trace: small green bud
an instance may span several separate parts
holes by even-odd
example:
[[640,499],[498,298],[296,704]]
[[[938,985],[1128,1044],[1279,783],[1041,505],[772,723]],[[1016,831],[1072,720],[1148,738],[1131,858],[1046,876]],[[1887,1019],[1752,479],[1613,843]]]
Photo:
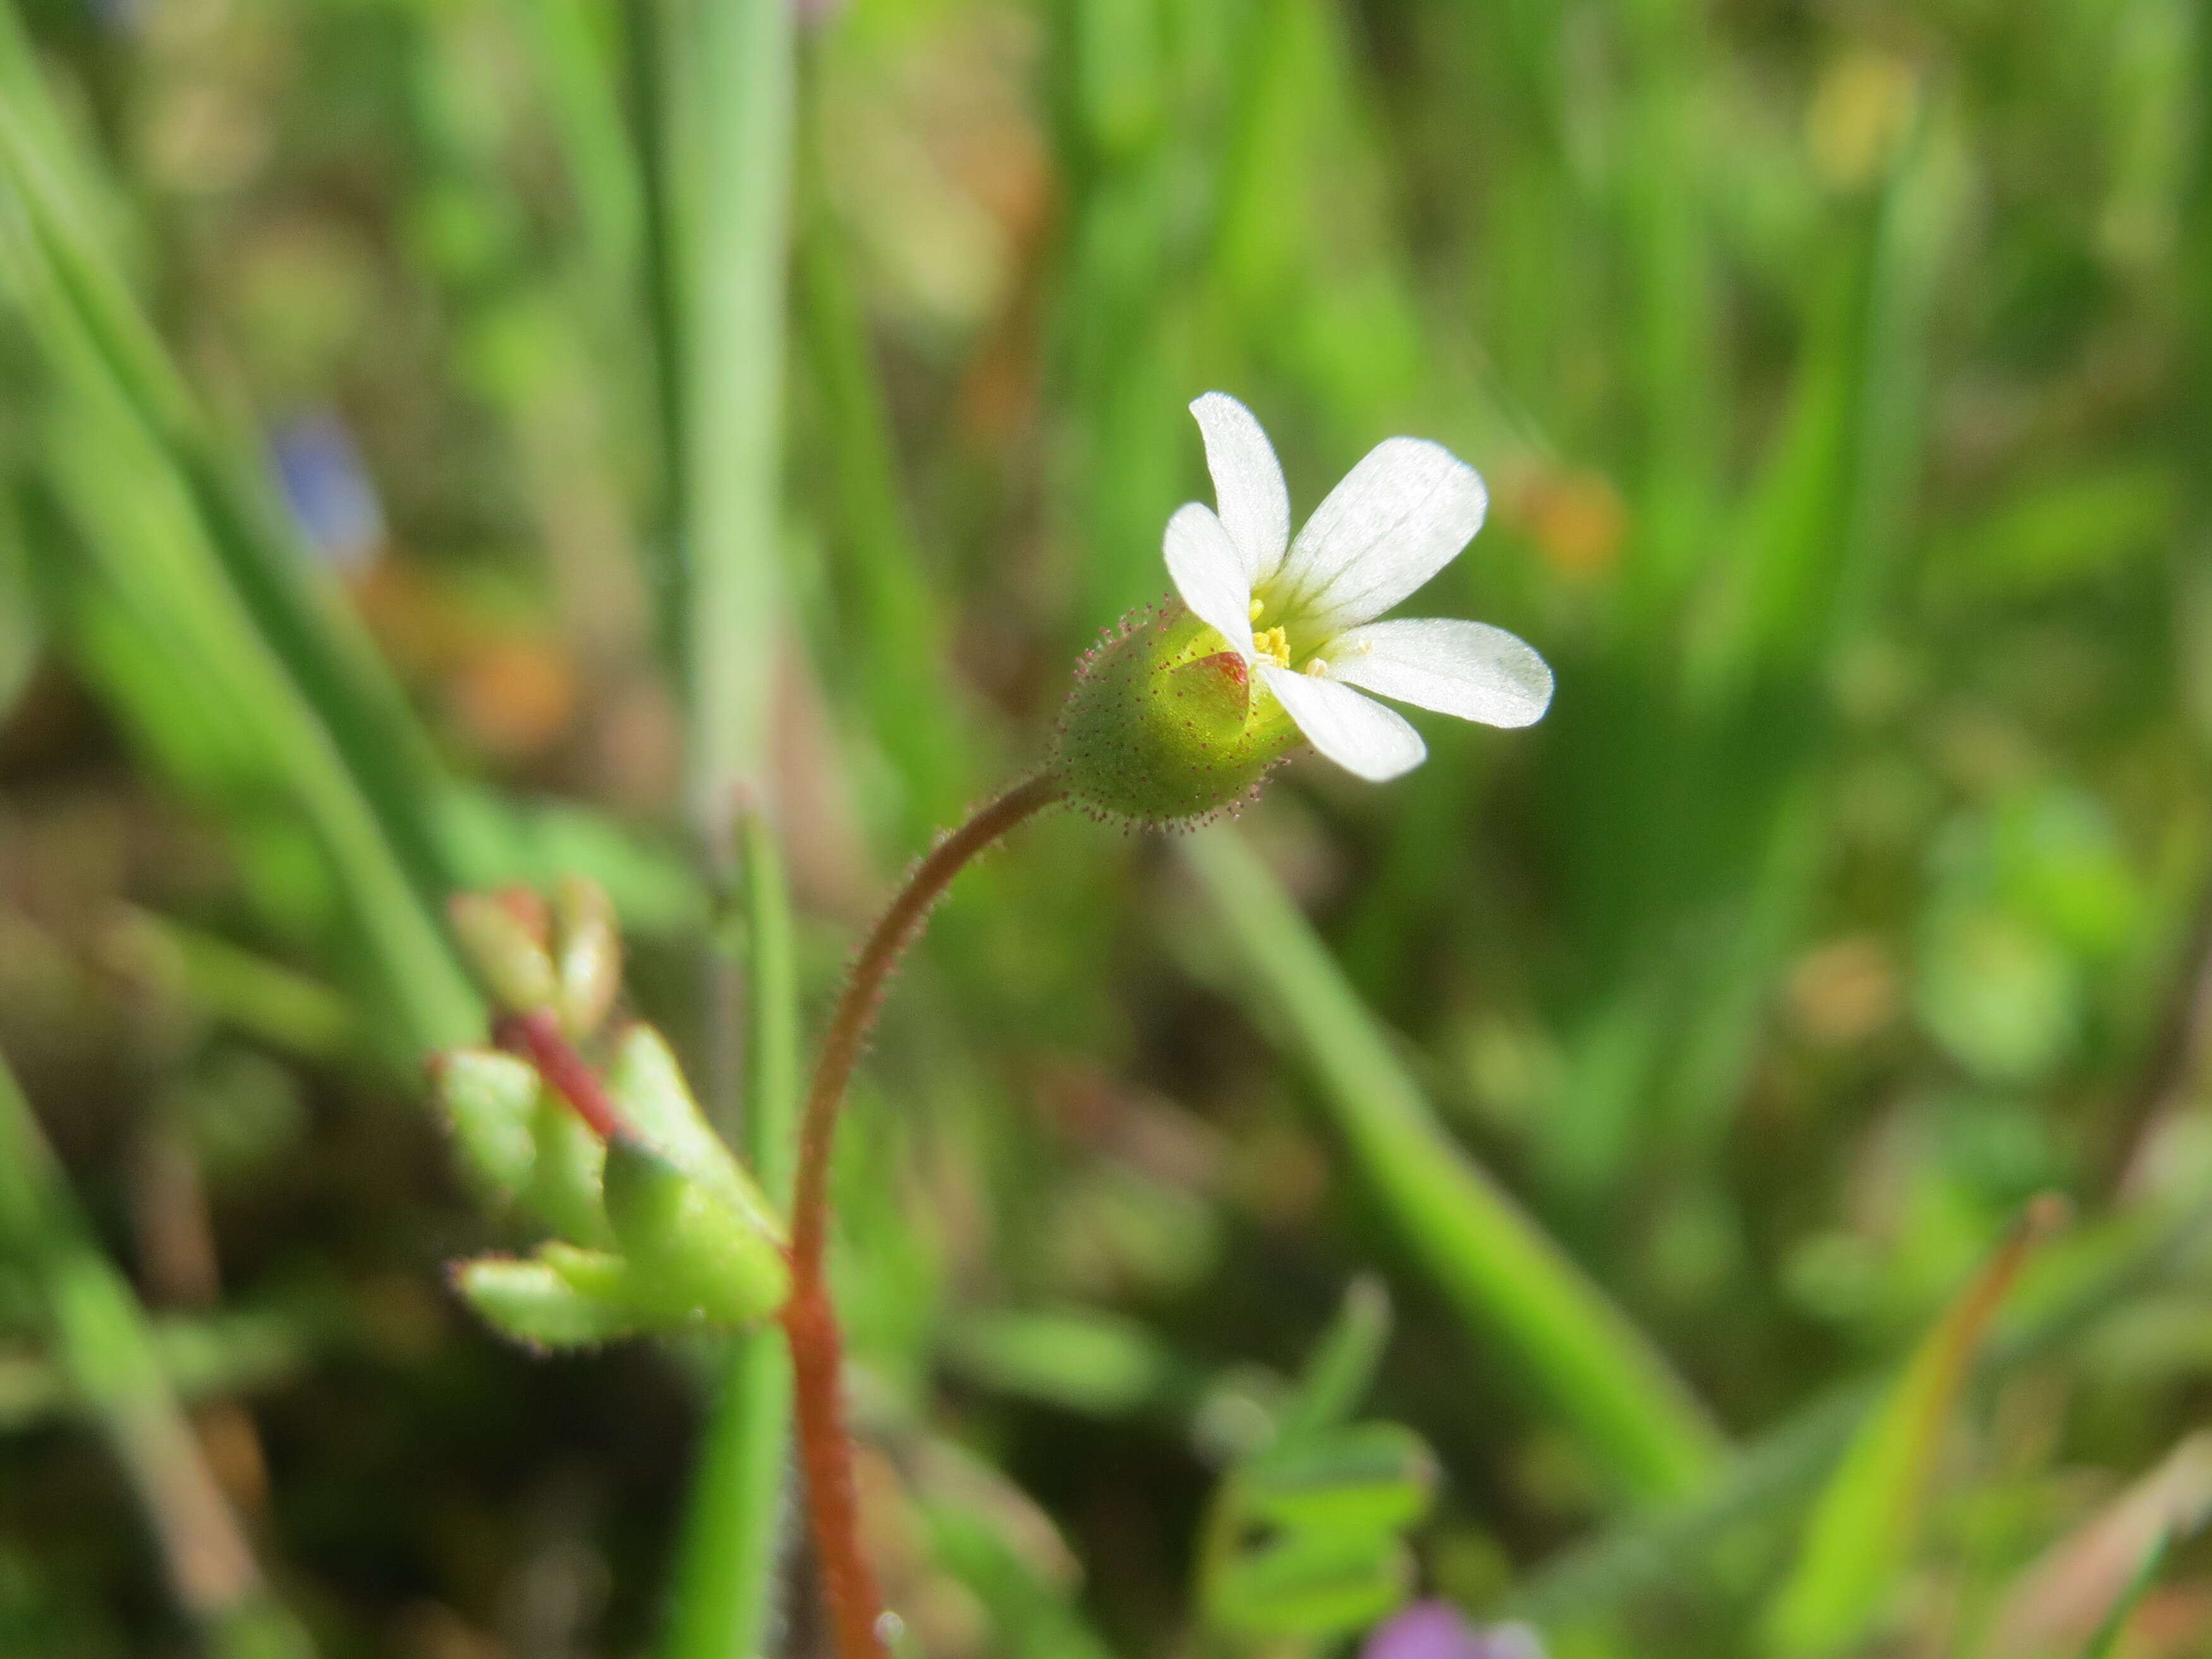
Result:
[[464,952],[503,1012],[517,1014],[550,1006],[556,1001],[556,979],[543,929],[521,914],[524,902],[536,908],[535,896],[460,893],[449,901],[449,918]]
[[1155,828],[1186,828],[1252,796],[1268,772],[1298,747],[1304,738],[1276,698],[1254,685],[1246,661],[1179,603],[1170,602],[1150,616],[1124,624],[1084,658],[1063,710],[1048,769],[1065,783],[1070,799],[1106,817]]
[[538,1073],[527,1063],[500,1051],[464,1048],[436,1057],[433,1095],[459,1147],[463,1166],[487,1198],[499,1203],[512,1202],[531,1178],[535,1156],[533,1129],[541,1085]]
[[639,1143],[622,1139],[608,1147],[604,1188],[607,1212],[639,1292],[649,1295],[656,1310],[720,1324],[748,1324],[773,1313],[790,1294],[790,1267],[781,1246],[748,1213],[704,1182],[690,1177],[661,1154]]
[[481,1317],[508,1338],[534,1348],[552,1349],[597,1345],[635,1333],[643,1322],[630,1307],[585,1293],[544,1261],[493,1257],[460,1262],[453,1273],[454,1286]]
[[612,902],[603,888],[587,878],[571,872],[562,877],[555,890],[553,906],[556,917],[557,1003],[562,1029],[573,1038],[582,1038],[597,1030],[616,1000],[622,984],[623,948],[618,921]]
[[787,1241],[785,1225],[750,1175],[712,1128],[692,1094],[678,1060],[655,1028],[640,1022],[622,1032],[605,1078],[607,1093],[637,1139],[744,1215],[756,1230],[780,1243]]

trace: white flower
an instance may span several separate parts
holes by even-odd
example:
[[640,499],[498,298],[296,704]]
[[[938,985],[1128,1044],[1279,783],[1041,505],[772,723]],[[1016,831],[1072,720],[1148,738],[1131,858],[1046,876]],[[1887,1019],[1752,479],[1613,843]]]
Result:
[[1475,471],[1433,442],[1397,436],[1380,443],[1351,471],[1291,540],[1287,490],[1277,457],[1256,419],[1239,401],[1217,391],[1189,405],[1202,430],[1219,512],[1194,502],[1177,509],[1164,532],[1164,562],[1186,606],[1227,640],[1319,751],[1362,778],[1378,782],[1405,773],[1425,759],[1425,745],[1410,723],[1354,687],[1462,718],[1509,728],[1533,724],[1547,708],[1554,684],[1550,669],[1527,643],[1495,626],[1457,619],[1375,620],[1449,564],[1482,525],[1487,492]]

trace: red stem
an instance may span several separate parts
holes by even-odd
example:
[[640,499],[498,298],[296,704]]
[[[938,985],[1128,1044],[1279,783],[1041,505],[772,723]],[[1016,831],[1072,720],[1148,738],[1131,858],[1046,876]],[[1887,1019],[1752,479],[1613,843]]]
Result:
[[544,1079],[556,1090],[599,1139],[608,1142],[624,1135],[627,1128],[599,1079],[561,1030],[556,1016],[548,1008],[500,1017],[494,1025],[495,1040],[501,1047],[525,1054]]
[[878,1631],[881,1599],[860,1547],[851,1443],[843,1423],[840,1334],[824,1275],[830,1158],[841,1104],[893,969],[957,872],[981,850],[1062,794],[1059,780],[1045,774],[1018,786],[984,806],[921,860],[863,945],[832,1014],[802,1116],[793,1220],[793,1292],[781,1316],[793,1362],[799,1452],[807,1482],[812,1536],[840,1659],[882,1659],[886,1651]]

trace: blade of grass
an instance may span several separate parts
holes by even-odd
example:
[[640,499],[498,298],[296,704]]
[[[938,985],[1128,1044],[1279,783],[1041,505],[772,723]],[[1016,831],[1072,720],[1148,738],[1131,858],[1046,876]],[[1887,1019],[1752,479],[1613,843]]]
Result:
[[2064,1220],[2063,1202],[2048,1198],[2036,1200],[1999,1249],[1963,1290],[1920,1344],[1895,1386],[1857,1432],[1814,1506],[1796,1565],[1771,1605],[1766,1630],[1770,1650],[1788,1659],[1814,1659],[1845,1650],[1880,1616],[1886,1591],[1911,1554],[1941,1447],[1941,1438],[1971,1375],[1977,1350],[2033,1248]]
[[[1516,1591],[1508,1611],[1549,1627],[1573,1621],[1601,1621],[1656,1591],[1679,1593],[1710,1577],[1705,1556],[1732,1527],[1757,1523],[1771,1532],[1813,1496],[1885,1394],[1881,1379],[1842,1384],[1748,1443],[1721,1478],[1686,1502],[1629,1516],[1558,1557]],[[1981,1358],[1974,1381],[1978,1391],[2047,1357],[2106,1315],[2187,1264],[2212,1223],[2212,1200],[2178,1216],[2136,1214],[2088,1230],[2045,1252],[2013,1300],[2014,1311]]]
[[957,705],[947,665],[949,633],[931,591],[902,497],[890,419],[870,357],[866,322],[848,276],[846,245],[827,197],[817,122],[810,119],[806,158],[800,167],[804,226],[799,251],[799,314],[810,366],[820,398],[845,554],[838,565],[849,594],[860,688],[866,697],[870,726],[896,763],[906,793],[898,823],[902,847],[922,843],[942,825],[957,821],[975,791],[961,735],[975,725]]
[[2111,1659],[2124,1630],[2153,1589],[2173,1542],[2172,1533],[2162,1534],[2143,1557],[2125,1591],[2115,1602],[2081,1652],[2081,1659]]
[[787,0],[726,0],[695,6],[672,45],[683,54],[676,190],[683,297],[687,586],[683,599],[691,733],[689,789],[694,827],[710,861],[728,862],[742,789],[764,787],[772,672],[781,635],[778,548],[781,506],[783,361],[794,74],[792,7]]
[[422,1050],[470,1041],[481,1031],[480,1006],[386,833],[368,792],[216,556],[189,485],[155,442],[25,224],[18,126],[0,111],[0,293],[14,300],[52,375],[41,423],[46,475],[88,558],[54,560],[56,586],[74,595],[82,650],[87,612],[103,608],[125,635],[110,643],[105,666],[94,649],[94,676],[157,742],[172,699],[198,703],[227,764],[246,782],[241,793],[290,799],[317,835],[410,1043]]
[[[739,1336],[732,1343],[699,1456],[677,1566],[675,1604],[660,1650],[662,1659],[748,1659],[764,1650],[775,1610],[775,1568],[782,1536],[792,1392],[791,1365],[780,1334],[771,1328]],[[746,1152],[763,1188],[780,1206],[788,1206],[792,1184],[799,1056],[798,999],[792,921],[781,866],[771,831],[757,812],[743,819],[751,1009]]]
[[[708,1105],[717,1125],[744,1144],[766,1191],[787,1202],[796,1091],[797,997],[787,902],[774,839],[759,811],[768,789],[769,699],[784,612],[781,576],[783,365],[795,70],[793,9],[787,0],[710,0],[632,20],[647,47],[662,123],[650,137],[647,210],[657,230],[665,408],[682,559],[672,615],[687,702],[689,809],[699,856],[725,916],[742,878],[750,944],[742,974],[718,927],[708,947]],[[763,1331],[733,1342],[701,1453],[663,1651],[671,1659],[748,1659],[760,1649],[772,1615],[793,1389],[787,1356],[777,1334]],[[738,978],[748,981],[750,1042],[732,1041]]]
[[1291,1041],[1316,1074],[1333,1120],[1412,1250],[1460,1310],[1473,1337],[1498,1340],[1541,1386],[1543,1402],[1567,1419],[1632,1493],[1648,1501],[1683,1496],[1709,1480],[1721,1465],[1724,1443],[1704,1408],[1654,1346],[1438,1124],[1419,1089],[1281,885],[1234,832],[1219,828],[1191,837],[1182,845],[1240,954],[1255,1012],[1281,1018]]
[[220,1659],[289,1659],[314,1651],[307,1634],[272,1596],[237,1516],[217,1483],[162,1367],[147,1316],[125,1280],[100,1250],[12,1072],[0,1059],[0,1246],[29,1271],[49,1335],[72,1396],[98,1423],[155,1533],[173,1590]]
[[[59,303],[73,312],[94,354],[107,366],[115,388],[176,472],[228,581],[342,757],[410,879],[428,904],[440,902],[450,877],[429,813],[439,794],[437,769],[426,739],[357,621],[325,587],[249,444],[238,440],[195,394],[148,319],[100,234],[93,210],[70,190],[70,180],[93,173],[88,162],[52,147],[63,127],[36,94],[0,107],[0,167]],[[12,9],[0,9],[0,58],[7,83],[37,89],[35,73],[20,67],[29,51]]]
[[525,0],[508,8],[531,46],[572,188],[589,261],[604,302],[627,310],[636,296],[644,219],[638,170],[619,95],[621,67],[605,8],[583,0]]

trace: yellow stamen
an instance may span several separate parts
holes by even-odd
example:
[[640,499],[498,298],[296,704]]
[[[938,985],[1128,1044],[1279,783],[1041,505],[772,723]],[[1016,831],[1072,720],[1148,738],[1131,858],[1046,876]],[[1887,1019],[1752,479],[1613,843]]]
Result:
[[1256,597],[1250,600],[1249,609],[1249,620],[1256,623],[1264,612],[1264,602]]
[[1286,669],[1290,665],[1290,647],[1285,629],[1279,625],[1257,634],[1255,638],[1255,654],[1257,659]]

